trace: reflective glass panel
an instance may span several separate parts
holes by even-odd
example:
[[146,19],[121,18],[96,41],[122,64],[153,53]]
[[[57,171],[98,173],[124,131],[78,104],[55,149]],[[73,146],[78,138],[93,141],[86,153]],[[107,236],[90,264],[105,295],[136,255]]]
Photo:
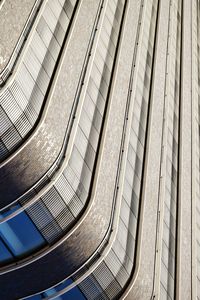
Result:
[[[0,235],[5,244],[6,244],[15,257],[20,256],[31,251],[41,247],[44,246],[45,242],[44,238],[42,236],[34,224],[24,211],[15,217],[6,222],[1,224],[0,227]],[[17,205],[13,208],[13,212],[14,211],[20,208],[20,207],[21,206]],[[7,213],[0,215],[0,219],[4,217],[9,213]]]

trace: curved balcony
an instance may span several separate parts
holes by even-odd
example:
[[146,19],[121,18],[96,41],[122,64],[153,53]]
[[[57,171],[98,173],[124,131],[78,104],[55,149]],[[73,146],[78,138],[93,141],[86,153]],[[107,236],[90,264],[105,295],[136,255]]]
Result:
[[[58,299],[73,299],[74,295],[83,299],[94,299],[98,298],[105,299],[114,299],[119,298],[122,294],[134,272],[139,212],[142,190],[142,183],[144,174],[145,152],[148,124],[148,114],[150,103],[151,85],[153,57],[155,49],[148,47],[148,53],[149,55],[147,60],[147,49],[144,48],[145,42],[143,39],[143,50],[146,51],[146,61],[144,61],[145,66],[140,62],[137,86],[144,86],[143,94],[136,94],[131,101],[131,92],[133,84],[133,74],[130,81],[129,90],[129,98],[127,102],[127,114],[125,117],[124,131],[122,140],[121,155],[119,162],[119,169],[123,164],[123,160],[126,161],[124,165],[125,169],[119,176],[115,186],[120,188],[115,192],[115,196],[119,198],[121,203],[114,207],[115,212],[114,220],[109,228],[110,232],[106,234],[104,245],[101,245],[95,257],[93,253],[92,261],[83,266],[83,270],[80,271],[61,283],[39,294],[25,299],[44,299],[42,298],[52,299],[56,297]],[[155,37],[155,32],[158,8],[158,3],[148,1],[145,7],[151,17],[146,22],[146,28],[150,27],[151,36],[149,46]],[[140,104],[140,112],[138,121],[138,101]],[[132,74],[135,69],[135,61],[133,61]],[[140,126],[144,129],[145,136],[143,136]],[[95,259],[100,261],[94,267]],[[108,249],[105,251],[106,243]],[[139,120],[139,126],[136,125]],[[123,189],[120,190],[121,184]],[[143,6],[142,2],[141,11]],[[115,231],[114,235],[112,230]]]
[[[56,1],[49,0],[43,6],[40,13],[39,19],[30,37],[29,43],[21,54],[19,63],[12,77],[8,83],[0,92],[0,119],[1,123],[0,138],[0,162],[2,162],[25,141],[36,126],[49,93],[50,86],[55,75],[58,65],[73,19],[78,1],[74,2],[69,0],[63,1],[56,0]],[[20,43],[24,41],[24,35],[27,33],[23,33]],[[18,56],[18,49],[14,54]],[[21,49],[19,45],[17,48]]]
[[[34,132],[22,147],[15,152],[13,156],[1,164],[0,173],[0,179],[1,183],[0,188],[1,199],[0,206],[2,208],[9,204],[28,190],[43,176],[56,160],[61,150],[67,126],[69,126],[71,115],[73,111],[74,101],[79,80],[84,62],[85,53],[87,50],[87,42],[89,41],[92,25],[91,25],[94,20],[98,3],[91,6],[91,19],[75,20],[75,25],[73,28],[73,39],[69,39],[62,57],[61,56],[62,63],[59,67],[58,73],[56,76],[56,85],[54,81],[50,90],[50,96],[44,110],[38,125]],[[76,40],[78,35],[79,23],[85,30],[79,39],[82,46],[77,49],[77,44]],[[71,66],[74,62],[76,67],[72,70]],[[7,186],[12,184],[12,189],[8,190]],[[81,2],[80,11],[85,4]],[[55,108],[58,112],[55,116]]]
[[[86,74],[87,81],[86,88],[83,92],[84,96],[81,101],[82,93],[77,100],[81,106],[79,121],[77,126],[73,144],[68,160],[64,161],[59,176],[53,180],[50,188],[40,197],[36,195],[34,203],[29,203],[26,198],[24,202],[21,200],[9,209],[0,215],[7,218],[7,221],[1,219],[0,232],[3,242],[7,248],[14,249],[7,240],[8,232],[7,234],[8,226],[14,233],[16,238],[27,240],[27,245],[20,254],[14,252],[15,261],[25,255],[29,255],[32,247],[33,252],[39,248],[50,245],[63,236],[79,217],[89,200],[99,151],[104,121],[107,109],[110,87],[112,80],[112,74],[114,69],[120,35],[120,29],[123,21],[122,17],[124,6],[121,2],[111,5],[107,4],[105,8],[105,12],[99,32],[97,43],[93,54],[91,58],[91,63]],[[35,244],[28,247],[28,237],[34,233],[26,231],[27,238],[23,237],[23,224],[28,217],[35,232],[40,235],[40,239],[35,238]],[[19,209],[21,204],[26,204],[27,208],[22,213]],[[100,4],[96,20],[98,21],[102,8],[102,4]],[[93,31],[94,37],[96,32],[96,24]],[[92,53],[89,50],[88,57]],[[3,261],[7,264],[8,260]],[[46,181],[43,180],[43,186]],[[12,214],[9,219],[9,213]],[[53,175],[51,170],[50,176]],[[66,152],[66,144],[64,149]],[[19,261],[17,265],[19,268]]]
[[[4,86],[7,80],[12,73],[15,66],[25,45],[42,4],[45,1],[41,0],[31,0],[26,2],[26,6],[22,1],[15,1],[14,5],[15,6],[11,8],[9,3],[4,1],[3,2],[0,7],[0,18],[1,22],[0,27],[2,30],[1,35],[2,53],[0,53],[1,57],[0,64],[0,89]],[[14,12],[6,18],[4,17],[9,9]]]
[[[134,261],[134,254],[131,249],[134,249],[134,243],[136,236],[141,194],[141,182],[143,177],[144,159],[144,152],[146,140],[148,110],[151,91],[152,63],[154,50],[152,47],[155,37],[155,33],[157,14],[157,3],[150,1],[146,1],[146,13],[143,17],[145,20],[145,31],[142,37],[140,48],[138,52],[136,61],[139,74],[134,82],[138,85],[129,111],[128,124],[128,132],[126,132],[126,139],[127,147],[124,148],[125,152],[121,148],[121,153],[123,153],[123,163],[126,167],[120,176],[122,176],[124,184],[120,200],[123,204],[121,207],[118,236],[113,246],[112,256],[108,255],[106,259],[94,273],[84,281],[81,288],[81,282],[79,286],[86,294],[85,282],[87,287],[89,282],[96,282],[99,289],[99,295],[105,295],[105,291],[108,291],[109,295],[117,296],[119,291],[119,286],[113,276],[115,274],[119,285],[117,274],[121,274],[119,271],[124,262],[129,262],[125,267],[125,275],[121,283],[121,287],[125,284],[130,275],[131,267]],[[29,276],[35,279],[38,273],[45,278],[43,282],[33,282],[33,290],[37,291],[53,285],[70,275],[83,265],[98,247],[104,238],[109,227],[113,206],[113,201],[112,196],[109,199],[102,197],[106,194],[100,185],[101,191],[95,192],[95,197],[91,207],[86,216],[82,220],[81,225],[64,240],[55,249],[38,260],[25,267],[1,276],[1,284],[6,283],[6,278],[11,280],[12,275],[19,279],[22,271],[24,278],[27,281]],[[14,288],[16,297],[25,297],[21,294],[23,289],[24,296],[31,291],[24,291],[26,284],[15,280],[16,285]],[[112,294],[108,287],[104,286],[100,277],[103,273],[100,274],[101,270],[107,270],[109,278],[110,287],[115,286]],[[117,264],[115,270],[112,263],[114,260]],[[130,85],[129,97],[130,97],[132,88],[132,82]],[[113,195],[114,190],[110,188],[109,194]],[[103,164],[104,171],[110,169]],[[102,181],[103,174],[99,171]],[[108,193],[108,186],[104,186]],[[122,142],[118,141],[119,147]],[[124,113],[120,113],[124,118]],[[145,55],[146,59],[142,59]],[[117,241],[119,237],[121,241]],[[140,55],[143,57],[139,59]]]

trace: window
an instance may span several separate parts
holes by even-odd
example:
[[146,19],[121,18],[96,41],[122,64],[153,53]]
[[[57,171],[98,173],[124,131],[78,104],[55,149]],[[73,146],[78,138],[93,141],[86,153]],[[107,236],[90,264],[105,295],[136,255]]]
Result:
[[[24,211],[15,217],[4,223],[0,224],[0,236],[5,244],[13,255],[17,257],[31,252],[45,245],[45,241],[44,239],[34,224]],[[10,211],[0,215],[0,219],[11,213]],[[17,204],[12,210],[15,211],[21,207]]]

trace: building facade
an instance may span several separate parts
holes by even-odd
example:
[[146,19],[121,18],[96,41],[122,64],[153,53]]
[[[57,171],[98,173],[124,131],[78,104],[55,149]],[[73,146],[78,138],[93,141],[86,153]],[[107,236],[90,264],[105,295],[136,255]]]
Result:
[[168,299],[200,299],[200,97],[200,0],[15,0],[3,0],[0,4],[0,288],[0,300],[27,299],[33,300],[46,299],[80,300],[121,299],[133,300]]

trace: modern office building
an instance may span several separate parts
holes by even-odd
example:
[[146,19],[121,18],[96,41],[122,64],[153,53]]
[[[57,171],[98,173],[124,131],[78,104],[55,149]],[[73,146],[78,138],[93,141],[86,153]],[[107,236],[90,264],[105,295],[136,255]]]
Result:
[[68,300],[112,300],[116,299],[137,300],[181,300],[200,299],[200,0],[1,0],[0,5],[0,300],[24,299],[29,300],[49,299]]

